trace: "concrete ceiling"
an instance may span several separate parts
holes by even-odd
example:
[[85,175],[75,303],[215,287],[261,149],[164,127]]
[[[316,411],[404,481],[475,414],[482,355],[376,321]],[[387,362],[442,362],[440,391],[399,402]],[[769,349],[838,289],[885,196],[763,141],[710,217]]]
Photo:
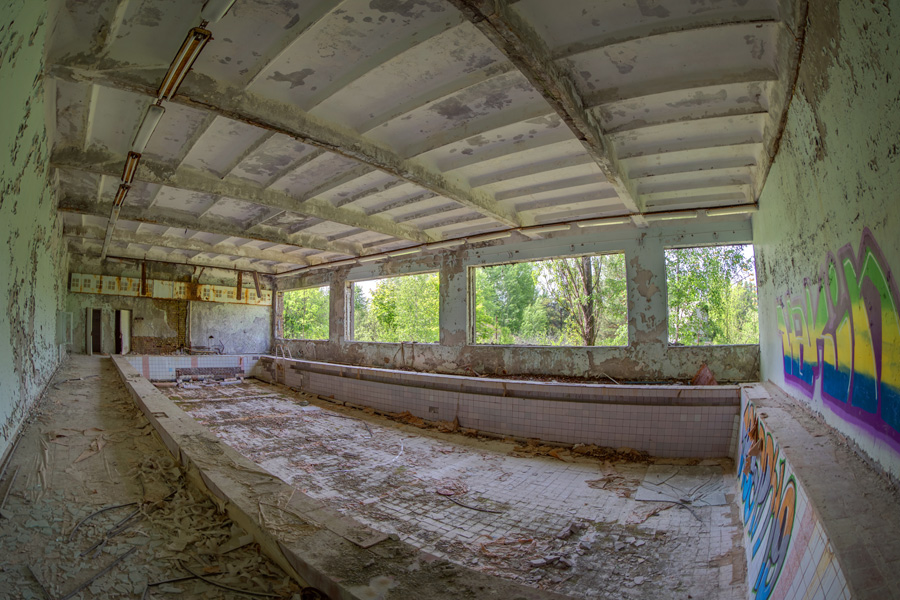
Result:
[[107,239],[109,256],[156,259],[275,273],[456,238],[513,229],[517,239],[542,235],[534,226],[606,217],[629,216],[633,227],[646,227],[646,213],[756,204],[778,142],[788,94],[795,78],[801,0],[568,0],[564,2],[465,0],[237,0],[224,19],[206,26],[214,35],[171,102],[142,156],[135,182],[118,215],[111,211],[127,153],[144,114],[189,29],[200,25],[201,0],[107,0],[88,3],[69,1],[58,22],[47,68],[55,94],[56,127],[51,160],[60,177],[60,209],[72,252],[99,255]]

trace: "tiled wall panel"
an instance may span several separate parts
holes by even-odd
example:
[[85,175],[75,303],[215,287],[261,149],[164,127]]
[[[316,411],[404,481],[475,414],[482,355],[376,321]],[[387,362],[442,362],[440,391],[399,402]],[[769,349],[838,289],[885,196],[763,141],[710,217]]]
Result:
[[[745,541],[744,545],[748,564],[749,599],[758,600],[850,600],[851,594],[844,575],[819,518],[801,482],[797,478],[791,465],[781,452],[779,444],[761,418],[757,418],[756,406],[744,396],[741,423],[739,468],[741,513],[744,523]],[[755,439],[762,440],[759,452],[751,451]]]
[[176,369],[207,367],[242,367],[245,376],[250,376],[252,370],[260,359],[260,355],[188,355],[182,356],[128,355],[124,357],[130,365],[140,372],[146,378],[152,380],[176,380]]
[[497,434],[565,443],[581,443],[634,448],[660,457],[720,457],[730,455],[735,447],[734,434],[739,408],[739,387],[719,385],[715,388],[694,388],[686,386],[616,386],[557,384],[538,382],[506,381],[417,373],[294,360],[277,360],[275,372],[284,373],[282,383],[310,393],[394,413],[407,411],[420,418],[436,421],[452,421],[458,418],[460,426]]

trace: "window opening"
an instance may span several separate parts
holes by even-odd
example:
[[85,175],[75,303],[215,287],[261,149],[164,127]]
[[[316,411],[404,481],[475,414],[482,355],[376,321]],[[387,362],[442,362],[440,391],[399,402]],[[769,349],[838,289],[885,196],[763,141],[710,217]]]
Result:
[[439,277],[437,273],[426,273],[352,283],[353,315],[353,325],[352,338],[357,341],[382,342],[410,342],[437,343],[439,339]]
[[478,344],[577,346],[610,346],[627,344],[627,312],[624,253],[572,257],[474,268],[474,341]]
[[668,298],[668,338],[671,345],[706,345],[759,344],[758,303],[753,246],[748,244],[670,249],[665,250]]
[[283,339],[298,339],[325,340],[329,339],[329,327],[330,289],[328,285],[316,288],[311,288],[287,291],[283,292]]

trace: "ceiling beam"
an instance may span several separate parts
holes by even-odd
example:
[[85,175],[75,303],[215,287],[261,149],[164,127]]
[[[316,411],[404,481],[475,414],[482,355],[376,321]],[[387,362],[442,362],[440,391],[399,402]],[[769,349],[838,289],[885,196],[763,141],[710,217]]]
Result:
[[[291,104],[268,99],[225,82],[199,75],[192,71],[181,86],[179,93],[170,102],[205,110],[220,116],[286,135],[299,141],[361,162],[454,200],[510,227],[520,226],[515,213],[497,203],[490,194],[470,188],[464,178],[439,172],[421,162],[403,157],[393,149],[368,139],[354,131],[315,117]],[[96,64],[72,66],[58,64],[50,67],[50,75],[67,81],[95,84],[152,97],[156,96],[161,73],[151,70],[124,67],[120,69],[100,69]]]
[[486,68],[477,70],[445,84],[425,91],[418,95],[393,105],[388,111],[371,117],[356,128],[359,131],[365,133],[406,114],[443,98],[457,94],[467,89],[476,87],[487,81],[504,75],[510,72],[515,68],[510,62],[492,64]]
[[689,34],[709,29],[731,26],[759,25],[763,26],[777,24],[776,11],[758,11],[724,15],[719,14],[707,15],[702,13],[691,17],[690,22],[686,19],[665,19],[658,23],[653,22],[635,28],[618,31],[607,32],[595,38],[566,45],[552,50],[552,56],[555,61],[584,53],[593,52],[611,46],[637,40],[643,40],[652,37],[674,34]]
[[[194,257],[188,257],[181,254],[174,256],[160,248],[146,252],[142,250],[126,248],[116,248],[110,253],[112,258],[125,258],[140,261],[146,260],[205,267],[263,273],[268,275],[277,274],[279,271],[271,266],[254,263],[241,264],[233,260],[224,258]],[[80,237],[64,236],[68,241],[68,249],[71,254],[100,258],[100,244]]]
[[511,107],[505,108],[481,118],[477,118],[450,129],[439,132],[432,137],[424,137],[402,149],[403,154],[410,157],[416,156],[472,138],[485,135],[497,130],[547,115],[549,107],[540,99],[536,102],[525,104],[517,104]]
[[239,166],[245,160],[257,151],[262,146],[277,134],[274,132],[270,131],[265,133],[261,136],[236,157],[227,165],[221,170],[221,176],[223,179],[231,174],[233,170]]
[[628,211],[638,213],[642,210],[637,197],[619,165],[613,145],[606,137],[596,117],[585,108],[584,102],[575,85],[575,78],[566,67],[555,63],[547,44],[522,17],[512,9],[506,0],[449,0],[452,4],[464,14],[525,76],[545,98],[581,142],[613,186]]
[[675,73],[672,77],[665,79],[639,82],[629,86],[622,86],[596,91],[584,97],[584,105],[589,108],[660,94],[684,91],[685,94],[690,94],[697,88],[729,85],[733,84],[754,83],[764,84],[768,82],[778,81],[777,73],[773,70],[768,68],[753,68],[744,70],[734,70],[696,74],[689,77]]
[[[134,180],[190,191],[222,196],[272,208],[290,211],[353,227],[374,231],[385,235],[422,243],[436,241],[418,229],[398,224],[388,219],[366,216],[363,212],[335,207],[329,202],[315,197],[297,198],[283,192],[263,188],[250,182],[231,178],[225,180],[191,167],[182,167],[174,170],[166,165],[142,158]],[[98,151],[85,153],[73,148],[63,148],[54,152],[50,158],[53,167],[117,176],[121,173],[121,161],[115,157]]]
[[[311,263],[302,257],[294,257],[281,252],[266,250],[260,250],[254,247],[240,246],[220,242],[214,244],[190,238],[183,238],[175,236],[148,234],[139,233],[115,227],[111,235],[111,240],[115,242],[153,246],[195,252],[214,254],[231,257],[235,257],[305,266]],[[90,240],[104,240],[107,233],[106,229],[94,226],[76,226],[64,225],[63,234],[70,237],[78,237]]]
[[380,49],[371,56],[363,58],[355,62],[354,66],[344,73],[337,76],[327,85],[322,86],[305,103],[305,110],[312,110],[332,96],[375,69],[391,61],[412,48],[461,24],[463,20],[460,15],[449,15],[445,18],[439,19],[428,27],[416,29],[415,35],[401,36],[399,40]]
[[[195,218],[169,210],[146,210],[126,203],[121,209],[119,218],[139,223],[196,231],[296,247],[300,249],[306,248],[352,256],[360,256],[363,252],[361,245],[356,243],[328,241],[323,236],[301,233],[289,234],[278,228],[257,224],[246,228],[217,219],[208,218],[200,222]],[[111,208],[111,202],[99,203],[88,199],[64,195],[58,205],[58,211],[107,218]],[[270,212],[265,217],[272,219],[275,215]]]
[[279,58],[288,52],[292,45],[299,40],[302,35],[319,24],[329,14],[340,6],[342,2],[332,2],[328,0],[322,0],[311,9],[307,6],[304,14],[297,13],[298,21],[288,29],[288,33],[267,49],[253,66],[244,76],[239,86],[243,89],[247,89],[257,82]]

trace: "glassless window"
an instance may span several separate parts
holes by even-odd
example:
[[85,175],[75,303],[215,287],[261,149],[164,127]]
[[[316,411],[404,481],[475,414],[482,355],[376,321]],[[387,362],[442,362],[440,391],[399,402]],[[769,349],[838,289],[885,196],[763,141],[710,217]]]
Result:
[[353,339],[360,341],[383,342],[412,342],[435,343],[439,342],[439,277],[437,273],[426,273],[353,283]]
[[475,290],[475,326],[474,339],[476,344],[502,344],[570,346],[627,345],[627,310],[624,253],[566,258],[474,268]]
[[329,339],[329,311],[330,299],[329,286],[288,291],[283,293],[283,335],[285,339],[301,339],[324,340]]
[[666,260],[668,299],[668,343],[675,345],[759,344],[758,306],[753,249],[752,245],[723,246],[670,249],[665,252]]

